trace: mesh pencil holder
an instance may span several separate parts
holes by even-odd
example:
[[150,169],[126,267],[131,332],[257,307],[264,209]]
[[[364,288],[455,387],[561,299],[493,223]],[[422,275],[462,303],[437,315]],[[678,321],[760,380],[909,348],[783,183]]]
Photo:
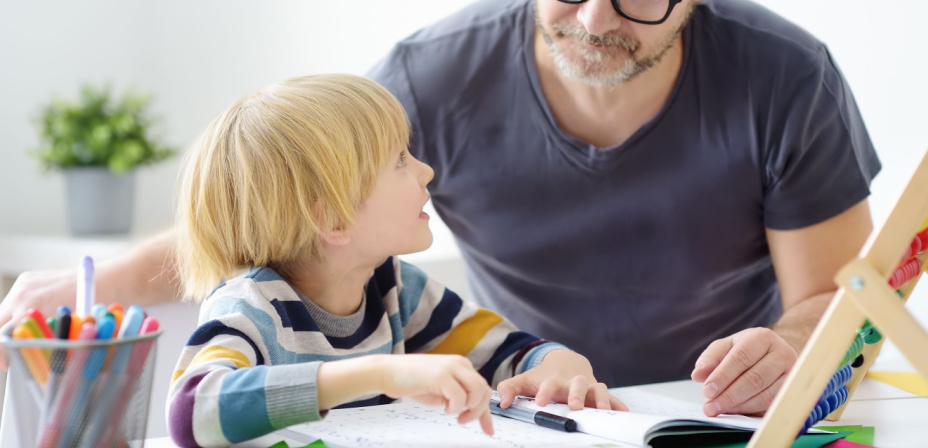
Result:
[[8,393],[7,400],[14,400],[16,412],[14,427],[4,429],[14,431],[21,447],[69,448],[74,447],[142,447],[144,443],[155,360],[157,338],[162,334],[160,330],[144,335],[111,340],[73,341],[53,339],[12,339],[7,331],[0,332],[0,343],[6,351],[9,362]]

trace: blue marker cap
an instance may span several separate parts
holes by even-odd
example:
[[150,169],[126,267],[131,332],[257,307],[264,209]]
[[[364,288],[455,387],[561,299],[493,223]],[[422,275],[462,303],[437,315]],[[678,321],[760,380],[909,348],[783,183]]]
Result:
[[106,306],[101,303],[97,303],[93,305],[91,310],[91,314],[95,319],[99,323],[102,319],[104,314],[108,311]]
[[129,337],[138,335],[143,321],[145,317],[144,311],[138,305],[133,305],[128,307],[123,317],[121,328],[119,330],[118,337],[121,338]]
[[101,319],[97,325],[97,334],[96,339],[109,339],[113,337],[115,329],[115,317],[111,314],[105,314]]

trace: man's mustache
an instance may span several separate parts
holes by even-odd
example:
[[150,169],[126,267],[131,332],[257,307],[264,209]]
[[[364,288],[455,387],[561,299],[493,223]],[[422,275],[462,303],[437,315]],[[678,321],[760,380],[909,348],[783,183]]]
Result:
[[612,32],[601,35],[594,35],[587,32],[581,27],[572,25],[554,24],[552,27],[555,32],[562,35],[574,38],[589,44],[607,47],[620,47],[631,53],[633,53],[639,49],[640,43],[632,38]]

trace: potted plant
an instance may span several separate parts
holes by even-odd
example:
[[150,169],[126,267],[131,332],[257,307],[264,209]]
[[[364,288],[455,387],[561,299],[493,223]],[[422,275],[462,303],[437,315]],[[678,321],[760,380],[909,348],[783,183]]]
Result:
[[109,87],[97,88],[85,85],[77,102],[56,98],[42,108],[38,122],[42,146],[33,152],[46,170],[59,169],[65,173],[69,223],[72,234],[79,235],[128,232],[132,222],[136,167],[162,160],[174,154],[175,150],[165,146],[149,133],[154,121],[148,110],[150,95],[130,91],[115,100]]

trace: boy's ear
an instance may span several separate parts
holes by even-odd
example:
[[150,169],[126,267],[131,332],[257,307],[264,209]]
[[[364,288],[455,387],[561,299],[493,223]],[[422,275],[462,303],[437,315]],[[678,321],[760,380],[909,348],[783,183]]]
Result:
[[329,219],[328,210],[323,199],[317,199],[313,207],[313,212],[315,215],[316,221],[320,227],[324,227],[332,226],[327,230],[323,231],[320,236],[324,242],[330,246],[343,246],[347,244],[351,241],[351,234],[348,230],[346,224],[340,223],[341,219]]
[[350,235],[346,228],[337,227],[324,232],[320,235],[323,241],[329,245],[334,246],[342,246],[347,245],[350,241]]
[[326,204],[322,199],[317,199],[313,206],[314,217],[319,226],[323,228],[332,225],[333,227],[321,232],[320,237],[327,245],[334,246],[344,246],[350,242],[350,234],[344,225],[338,223],[337,219],[328,220]]

